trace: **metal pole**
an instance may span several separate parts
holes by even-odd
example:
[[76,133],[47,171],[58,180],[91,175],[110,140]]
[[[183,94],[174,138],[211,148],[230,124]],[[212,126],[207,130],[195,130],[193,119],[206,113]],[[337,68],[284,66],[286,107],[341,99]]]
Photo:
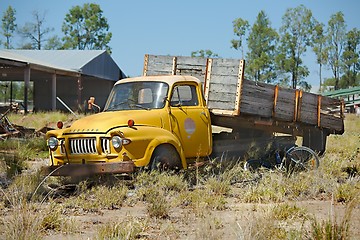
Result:
[[68,110],[77,118],[79,117],[64,103],[59,97],[56,97],[57,100],[62,104],[63,104],[63,107],[64,105],[67,109]]

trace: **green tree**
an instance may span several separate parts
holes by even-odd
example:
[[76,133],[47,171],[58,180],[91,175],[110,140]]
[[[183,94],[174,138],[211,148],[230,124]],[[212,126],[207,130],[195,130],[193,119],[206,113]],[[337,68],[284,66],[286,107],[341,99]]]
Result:
[[208,50],[200,50],[191,52],[191,57],[196,57],[211,58],[215,58],[219,57],[218,54],[214,53],[210,50],[206,49]]
[[328,55],[327,57],[327,52],[325,47],[326,41],[326,37],[324,31],[324,24],[320,23],[316,23],[314,29],[312,43],[312,49],[316,56],[316,61],[318,65],[319,63],[319,82],[320,92],[322,92],[322,67],[327,63]]
[[273,82],[276,77],[274,58],[275,58],[276,44],[278,39],[278,35],[276,31],[270,26],[271,24],[267,16],[264,11],[260,11],[255,22],[250,31],[249,36],[247,41],[248,49],[247,57],[246,72],[248,76],[256,81],[260,81],[269,83]]
[[57,35],[53,35],[55,36],[49,38],[45,46],[44,45],[44,49],[49,50],[53,50],[62,49],[63,47],[61,40]]
[[9,6],[7,10],[4,13],[2,19],[2,23],[1,28],[2,26],[2,32],[5,38],[4,47],[7,49],[11,49],[12,47],[11,42],[11,38],[12,38],[17,27],[17,24],[15,23],[16,19],[16,10]]
[[346,26],[343,13],[338,11],[336,14],[333,14],[328,22],[327,35],[327,44],[328,60],[328,64],[333,74],[335,81],[335,90],[339,89],[339,84],[342,64],[341,59],[345,42],[346,36]]
[[86,3],[82,6],[76,6],[70,9],[68,15],[67,13],[62,26],[62,30],[65,36],[63,37],[64,45],[64,49],[107,49],[110,53],[111,49],[108,45],[111,39],[112,34],[109,30],[109,26],[106,19],[103,15],[103,11],[101,9],[99,5],[91,3]]
[[249,24],[247,20],[243,20],[242,18],[237,18],[232,22],[233,24],[233,28],[234,34],[239,38],[231,40],[231,47],[237,50],[241,49],[242,54],[242,58],[244,58],[244,54],[243,39],[245,35],[247,30],[248,30],[250,25]]
[[290,74],[292,88],[296,88],[299,84],[304,85],[301,81],[309,75],[309,70],[303,63],[302,58],[311,42],[311,34],[313,30],[314,19],[311,11],[301,4],[299,7],[287,9],[286,12],[282,18],[282,25],[280,29],[280,34],[281,36],[279,52],[276,59],[279,70],[285,74]]
[[359,55],[360,35],[360,31],[355,28],[351,30],[346,34],[346,40],[345,47],[344,51],[342,55],[343,69],[344,74],[341,78],[339,85],[342,88],[346,88],[354,86],[356,86],[357,75],[360,68]]
[[49,40],[45,37],[51,32],[55,30],[54,29],[49,27],[44,27],[45,21],[45,13],[41,15],[38,11],[33,11],[32,16],[33,14],[34,22],[26,22],[24,26],[19,29],[19,33],[24,37],[22,38],[28,39],[30,42],[24,44],[21,48],[24,49],[35,49],[39,50],[43,49],[43,45]]

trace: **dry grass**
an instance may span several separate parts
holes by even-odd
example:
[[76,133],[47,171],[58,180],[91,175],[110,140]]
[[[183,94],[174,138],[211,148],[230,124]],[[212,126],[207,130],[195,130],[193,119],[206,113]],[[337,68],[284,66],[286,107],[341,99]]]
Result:
[[[121,211],[125,207],[133,209],[144,209],[134,215],[130,214],[110,221],[101,222],[95,229],[93,239],[132,239],[139,238],[168,239],[220,239],[226,236],[236,236],[243,239],[337,239],[357,238],[352,235],[351,228],[354,224],[352,212],[358,210],[360,191],[360,145],[360,118],[348,116],[345,123],[346,131],[342,136],[331,135],[328,139],[327,153],[320,161],[320,167],[316,171],[296,174],[288,176],[276,171],[267,171],[253,174],[243,171],[242,162],[231,162],[224,159],[214,159],[205,166],[178,173],[138,172],[132,181],[126,181],[114,178],[109,182],[101,180],[96,182],[82,181],[71,188],[64,182],[50,178],[43,184],[43,177],[37,172],[26,171],[44,150],[43,141],[38,139],[23,142],[15,141],[8,141],[0,143],[1,148],[11,153],[11,157],[0,153],[0,239],[39,239],[45,236],[55,234],[66,237],[71,234],[80,234],[79,226],[85,223],[75,219],[75,216],[90,214],[101,217],[104,211]],[[334,204],[343,204],[347,207],[344,214],[329,214],[327,219],[321,218],[299,206],[297,201],[332,200]],[[39,128],[58,120],[66,121],[73,116],[59,113],[51,114],[40,113],[35,115],[21,116],[13,115],[9,116],[16,124]],[[251,202],[254,207],[249,213],[235,213],[235,206]],[[247,223],[234,221],[226,223],[228,216],[247,214]],[[235,229],[232,235],[228,234],[229,229]],[[58,187],[49,189],[50,184]]]

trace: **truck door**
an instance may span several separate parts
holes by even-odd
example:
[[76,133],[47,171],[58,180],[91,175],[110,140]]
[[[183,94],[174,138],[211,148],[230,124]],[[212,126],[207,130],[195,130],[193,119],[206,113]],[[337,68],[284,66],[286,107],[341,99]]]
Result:
[[173,89],[170,101],[171,121],[173,132],[180,140],[183,146],[184,152],[187,158],[191,157],[206,156],[211,154],[212,146],[211,124],[209,111],[205,105],[199,87],[195,84],[177,84]]

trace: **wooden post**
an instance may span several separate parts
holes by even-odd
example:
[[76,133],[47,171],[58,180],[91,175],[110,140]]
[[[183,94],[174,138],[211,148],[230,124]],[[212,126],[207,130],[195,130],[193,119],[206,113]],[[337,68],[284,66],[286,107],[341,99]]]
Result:
[[149,55],[150,54],[145,54],[144,59],[143,75],[143,76],[147,76],[148,63]]
[[26,114],[28,111],[28,91],[30,84],[30,80],[31,70],[29,65],[27,65],[24,70],[24,113]]
[[276,85],[274,91],[274,99],[273,106],[272,117],[275,117],[276,109],[277,102],[278,96],[279,87],[280,86]]
[[298,90],[299,92],[298,99],[299,97],[298,101],[297,114],[297,116],[296,121],[300,121],[301,116],[301,112],[302,102],[303,92],[302,90]]
[[77,102],[77,106],[75,107],[79,107],[81,104],[81,100],[82,98],[81,93],[83,88],[82,87],[82,81],[81,76],[78,76],[77,81],[77,95],[78,97]]
[[317,108],[317,126],[320,127],[321,121],[321,102],[322,96],[320,95],[318,95]]
[[211,90],[209,89],[210,85],[211,74],[212,66],[212,59],[208,58],[207,61],[206,65],[206,69],[204,81],[204,95],[206,103],[208,103],[209,91]]
[[239,67],[238,78],[237,87],[236,98],[235,105],[235,109],[234,114],[236,115],[240,115],[240,106],[241,102],[242,88],[244,76],[245,60],[240,60]]
[[51,87],[52,85],[51,92],[51,106],[53,111],[57,110],[56,109],[56,95],[57,95],[56,91],[56,87],[57,77],[55,72],[52,76],[52,83]]
[[177,57],[173,57],[172,66],[172,75],[176,75],[177,63]]

